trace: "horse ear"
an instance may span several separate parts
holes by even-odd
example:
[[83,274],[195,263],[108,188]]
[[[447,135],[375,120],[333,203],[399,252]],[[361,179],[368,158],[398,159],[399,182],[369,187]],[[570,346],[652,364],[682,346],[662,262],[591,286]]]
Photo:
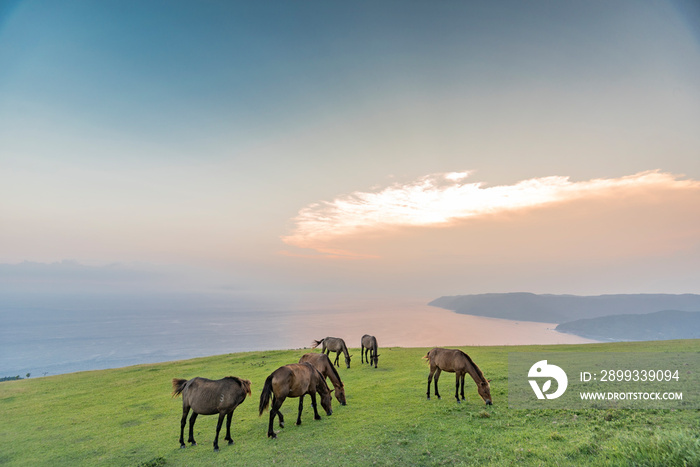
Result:
[[490,384],[491,380],[492,379],[487,379],[487,383],[488,381]]

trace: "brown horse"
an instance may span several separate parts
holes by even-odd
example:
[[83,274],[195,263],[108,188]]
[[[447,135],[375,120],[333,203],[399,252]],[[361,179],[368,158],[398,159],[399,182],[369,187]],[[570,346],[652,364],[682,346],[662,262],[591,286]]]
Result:
[[322,352],[323,352],[329,355],[331,351],[336,351],[336,356],[334,362],[335,366],[339,366],[339,358],[341,351],[344,355],[347,368],[349,369],[351,356],[343,339],[334,337],[327,337],[320,340],[314,340],[311,348],[315,348],[322,344]]
[[180,446],[185,449],[184,436],[184,429],[190,408],[193,412],[190,420],[188,441],[193,447],[196,443],[193,434],[193,427],[198,415],[208,415],[219,414],[215,439],[213,444],[215,452],[219,450],[218,439],[224,417],[226,417],[226,435],[225,439],[229,445],[233,444],[230,431],[233,410],[245,400],[246,394],[251,395],[251,382],[231,376],[214,381],[204,378],[197,377],[189,380],[173,378],[172,382],[173,390],[173,398],[182,393],[183,405],[183,414],[181,420]]
[[333,385],[335,390],[335,396],[339,403],[344,406],[346,405],[346,400],[344,386],[337,371],[326,354],[312,353],[307,353],[300,358],[299,363],[309,362],[320,372],[322,376],[329,379]]
[[372,363],[376,369],[377,368],[378,358],[379,357],[378,350],[377,339],[373,336],[367,335],[363,335],[361,339],[361,349],[362,359],[361,363],[364,363],[366,357],[367,362],[372,366]]
[[278,415],[280,428],[284,428],[284,418],[279,409],[287,397],[300,397],[296,425],[301,425],[301,415],[303,408],[303,399],[306,394],[311,395],[314,418],[320,420],[316,404],[316,392],[321,395],[321,404],[329,417],[332,413],[331,402],[331,391],[328,387],[323,376],[309,363],[297,363],[283,366],[274,371],[266,380],[260,397],[259,410],[259,416],[269,406],[270,396],[274,396],[270,413],[267,437],[276,438],[273,428],[274,417]]
[[438,388],[438,380],[442,370],[456,373],[456,386],[455,395],[457,402],[461,402],[458,393],[461,384],[461,399],[464,400],[464,384],[465,374],[469,373],[474,380],[477,386],[478,392],[487,405],[492,405],[489,380],[484,377],[483,373],[467,354],[460,350],[454,349],[434,348],[424,357],[430,363],[430,373],[428,378],[427,395],[428,401],[430,398],[430,383],[435,373],[435,395],[440,399]]

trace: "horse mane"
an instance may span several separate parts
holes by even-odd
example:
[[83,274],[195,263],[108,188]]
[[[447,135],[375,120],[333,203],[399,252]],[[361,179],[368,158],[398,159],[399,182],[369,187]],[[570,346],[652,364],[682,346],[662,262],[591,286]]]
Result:
[[[331,362],[330,367],[333,373],[340,383],[342,388],[345,385],[343,384],[338,372],[337,371],[334,365]],[[330,364],[330,360],[328,358],[328,360]]]
[[479,377],[482,381],[483,382],[487,382],[487,381],[483,373],[476,363],[471,359],[468,354],[467,354],[461,350],[459,350],[464,357],[466,357],[467,361],[474,367]]

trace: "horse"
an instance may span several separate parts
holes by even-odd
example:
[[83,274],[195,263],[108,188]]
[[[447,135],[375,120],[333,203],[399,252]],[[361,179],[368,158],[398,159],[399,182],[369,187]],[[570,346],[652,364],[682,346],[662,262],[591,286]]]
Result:
[[225,439],[229,445],[233,444],[230,431],[233,410],[244,401],[247,395],[251,395],[251,381],[231,376],[218,380],[214,380],[198,377],[189,380],[173,378],[172,382],[174,398],[182,393],[183,407],[183,414],[181,419],[180,444],[181,448],[185,448],[184,435],[184,429],[189,409],[193,411],[189,424],[189,436],[188,441],[193,446],[197,444],[193,435],[193,427],[198,415],[208,415],[219,414],[213,446],[215,451],[219,451],[218,441],[220,430],[225,416],[226,420],[226,435]]
[[331,402],[331,392],[323,376],[309,362],[285,365],[279,368],[269,375],[265,382],[260,398],[259,409],[259,416],[268,407],[271,396],[274,396],[271,407],[267,436],[273,439],[277,437],[273,430],[273,423],[275,415],[279,417],[279,426],[284,429],[284,418],[279,409],[287,397],[300,397],[296,425],[301,425],[301,415],[303,407],[303,399],[306,394],[311,395],[315,421],[322,419],[317,411],[316,396],[317,391],[321,397],[321,404],[329,417],[332,413]]
[[477,386],[478,392],[487,405],[492,405],[492,401],[490,393],[490,381],[485,378],[483,373],[467,354],[458,349],[432,348],[423,359],[427,359],[430,365],[430,373],[428,377],[427,394],[427,399],[430,400],[430,383],[435,373],[435,395],[440,399],[438,388],[438,380],[442,371],[452,372],[456,373],[456,384],[455,397],[458,403],[461,402],[458,393],[461,384],[461,399],[464,400],[464,384],[465,374],[468,372],[474,380]]
[[322,352],[323,352],[329,355],[331,351],[336,351],[336,356],[334,362],[336,366],[339,366],[339,358],[341,351],[344,355],[347,368],[349,369],[351,356],[343,339],[332,337],[327,337],[320,340],[314,340],[311,348],[315,348],[322,344]]
[[346,405],[345,388],[337,371],[326,354],[312,353],[307,353],[300,358],[299,363],[309,362],[318,370],[321,375],[330,380],[334,387],[335,391],[335,396],[339,403],[344,406]]
[[376,369],[379,355],[378,352],[378,347],[376,339],[374,336],[367,335],[363,335],[361,339],[361,349],[362,359],[361,363],[364,363],[365,357],[371,367],[373,363]]

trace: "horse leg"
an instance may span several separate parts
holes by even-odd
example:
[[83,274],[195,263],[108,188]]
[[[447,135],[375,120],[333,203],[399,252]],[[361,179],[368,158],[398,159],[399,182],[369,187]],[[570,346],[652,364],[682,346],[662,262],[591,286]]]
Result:
[[312,405],[314,412],[314,419],[317,420],[321,420],[321,416],[319,414],[317,409],[316,396],[316,392],[310,392],[311,397],[312,401]]
[[438,399],[441,399],[441,396],[439,395],[438,388],[438,381],[442,370],[438,367],[435,374],[434,381],[434,390],[435,394]]
[[464,391],[465,378],[465,374],[462,374],[461,377],[461,399],[464,400],[465,400]]
[[296,420],[296,425],[301,425],[301,416],[303,409],[303,400],[305,395],[303,393],[299,398],[298,415],[297,422]]
[[274,432],[273,427],[274,417],[277,416],[279,417],[279,423],[281,428],[285,427],[284,426],[283,416],[279,410],[284,400],[283,398],[279,400],[276,396],[273,400],[272,406],[270,412],[268,430],[268,437],[273,439],[278,438]]
[[[280,398],[279,403],[276,407],[276,412],[278,419],[280,428],[284,428],[284,417],[280,410],[281,406],[285,399],[286,398]],[[274,402],[273,400],[273,404],[274,406]]]
[[192,446],[197,445],[193,435],[193,427],[195,423],[196,419],[198,415],[196,412],[193,412],[191,418],[190,416],[189,425],[189,435],[188,442],[190,442]]
[[338,351],[337,353],[336,351],[336,356],[334,362],[335,365],[339,367],[339,361],[340,351]]
[[216,432],[215,438],[213,443],[214,451],[217,452],[219,451],[218,440],[220,431],[226,414],[220,411],[217,423]]
[[230,445],[234,443],[231,436],[231,431],[230,431],[232,419],[233,411],[232,411],[227,414],[226,431],[227,429],[225,440],[228,441],[228,445]]
[[459,397],[460,377],[460,373],[458,372],[456,372],[456,378],[455,397],[458,403],[461,403],[461,401]]
[[186,425],[187,421],[187,416],[189,411],[189,407],[185,406],[184,408],[183,406],[183,414],[181,420],[181,429],[179,443],[180,441],[181,448],[185,448],[186,446],[184,442],[184,429]]
[[435,373],[436,367],[431,366],[430,372],[428,377],[427,390],[427,399],[430,400],[430,388],[434,373]]

